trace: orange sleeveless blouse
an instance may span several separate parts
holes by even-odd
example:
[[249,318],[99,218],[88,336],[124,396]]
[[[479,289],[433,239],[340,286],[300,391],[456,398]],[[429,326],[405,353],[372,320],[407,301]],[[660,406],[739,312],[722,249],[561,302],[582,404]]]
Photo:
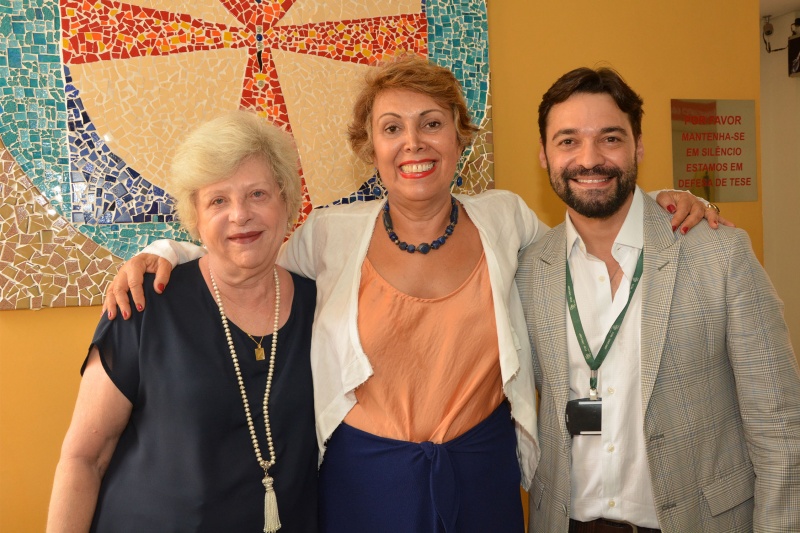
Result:
[[413,442],[446,442],[466,432],[490,415],[504,399],[494,307],[487,263],[483,253],[474,270],[460,287],[445,297],[434,299],[421,299],[401,293],[382,278],[366,258],[362,266],[358,308],[358,329],[362,345],[375,374],[355,390],[357,403],[343,420],[350,426],[382,437]]

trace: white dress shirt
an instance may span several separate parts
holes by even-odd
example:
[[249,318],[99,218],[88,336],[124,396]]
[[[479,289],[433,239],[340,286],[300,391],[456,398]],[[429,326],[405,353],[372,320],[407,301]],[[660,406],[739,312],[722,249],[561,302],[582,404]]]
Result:
[[[638,526],[659,528],[657,519],[644,440],[640,366],[642,289],[637,287],[616,339],[598,372],[598,393],[602,401],[602,435],[582,435],[573,437],[571,478],[572,486],[571,518],[584,522],[600,518],[629,522]],[[643,193],[637,187],[629,212],[613,245],[612,255],[621,266],[622,278],[612,301],[609,274],[603,261],[589,254],[568,215],[566,221],[568,259],[581,321],[593,355],[595,357],[610,328],[628,301],[630,285],[643,244]],[[581,350],[567,309],[567,337],[570,368],[570,399],[588,398],[590,370]]]

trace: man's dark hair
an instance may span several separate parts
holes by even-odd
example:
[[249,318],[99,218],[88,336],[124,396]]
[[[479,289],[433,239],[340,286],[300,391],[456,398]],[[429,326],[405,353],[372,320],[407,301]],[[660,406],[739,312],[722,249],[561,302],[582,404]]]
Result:
[[543,144],[546,144],[546,129],[548,115],[553,106],[566,101],[575,93],[607,94],[611,96],[621,110],[628,115],[631,125],[634,139],[638,140],[641,133],[641,122],[643,114],[643,100],[622,78],[615,70],[604,67],[596,69],[581,67],[566,73],[553,84],[544,95],[538,111],[538,119],[539,131]]

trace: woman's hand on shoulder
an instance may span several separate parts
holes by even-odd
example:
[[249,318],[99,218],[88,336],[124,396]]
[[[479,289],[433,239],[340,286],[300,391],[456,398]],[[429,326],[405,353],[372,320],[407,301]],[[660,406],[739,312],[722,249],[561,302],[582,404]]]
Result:
[[711,228],[716,229],[721,225],[735,227],[734,223],[726,219],[710,204],[705,202],[688,191],[668,190],[663,190],[656,197],[657,202],[672,215],[672,224],[673,232],[680,228],[680,233],[685,234],[705,218]]
[[107,287],[102,311],[107,314],[109,320],[113,320],[119,312],[126,321],[131,315],[130,299],[128,297],[129,290],[138,311],[143,311],[145,306],[145,300],[143,288],[144,273],[155,273],[154,289],[159,295],[163,292],[168,282],[173,267],[169,261],[156,255],[144,253],[135,256],[122,265],[113,280]]

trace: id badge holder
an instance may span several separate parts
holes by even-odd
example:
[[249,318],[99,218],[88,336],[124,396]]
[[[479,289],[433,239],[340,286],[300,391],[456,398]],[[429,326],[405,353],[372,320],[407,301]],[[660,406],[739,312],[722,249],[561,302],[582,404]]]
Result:
[[565,413],[565,419],[567,428],[571,436],[586,435],[600,435],[602,426],[602,399],[598,397],[596,389],[590,389],[590,398],[585,398],[568,401]]

